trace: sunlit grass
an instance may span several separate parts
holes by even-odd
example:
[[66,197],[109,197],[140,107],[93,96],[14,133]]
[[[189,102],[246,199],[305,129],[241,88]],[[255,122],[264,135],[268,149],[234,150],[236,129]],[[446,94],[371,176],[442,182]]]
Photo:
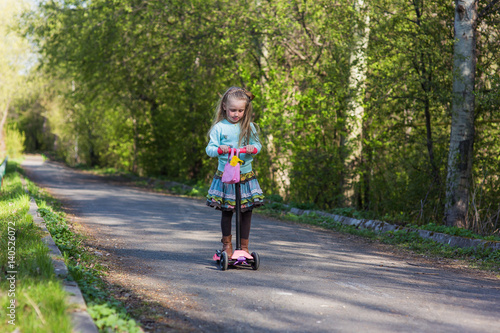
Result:
[[[30,197],[25,193],[15,162],[10,161],[0,193],[0,265],[1,269],[0,296],[0,304],[2,308],[0,312],[0,332],[12,332],[16,330],[23,332],[71,332],[71,326],[68,307],[65,300],[66,294],[61,283],[55,276],[53,267],[48,248],[41,240],[44,235],[40,229],[34,224],[32,216],[28,214]],[[15,303],[15,317],[10,317],[7,309],[13,299]],[[15,276],[16,282],[14,289],[7,277]],[[8,254],[15,252],[15,258]]]
[[[5,332],[11,332],[18,328],[22,332],[71,332],[71,326],[68,314],[68,308],[65,300],[66,294],[62,288],[61,282],[54,278],[45,278],[24,276],[18,280],[15,294],[16,304],[16,315],[15,326],[10,324],[8,314],[5,310],[0,312],[0,331]],[[1,282],[0,287],[1,293],[0,302],[2,309],[7,309],[10,303],[11,298],[6,291],[9,287],[7,282]]]

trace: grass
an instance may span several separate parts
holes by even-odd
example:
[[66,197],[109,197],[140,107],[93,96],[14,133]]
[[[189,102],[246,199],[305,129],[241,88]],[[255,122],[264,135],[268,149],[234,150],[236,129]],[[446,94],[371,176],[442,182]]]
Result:
[[[29,211],[29,196],[24,192],[16,161],[9,161],[0,196],[0,264],[1,268],[0,295],[0,304],[2,308],[0,312],[0,332],[12,332],[16,330],[22,332],[71,332],[71,325],[68,306],[65,299],[66,295],[60,280],[56,278],[47,246],[40,240],[44,235],[34,223]],[[11,284],[12,279],[6,279],[15,277],[15,284]],[[15,308],[12,308],[11,302],[15,303]]]
[[472,232],[471,230],[454,227],[451,227],[443,225],[438,225],[434,223],[427,223],[429,224],[419,226],[415,225],[408,225],[408,227],[412,228],[425,230],[437,232],[455,236],[470,238],[478,239],[482,239],[490,241],[500,241],[500,236],[494,235],[490,235],[486,236],[477,234]]
[[107,285],[104,280],[105,268],[101,265],[97,256],[87,251],[83,245],[84,238],[73,231],[73,226],[67,222],[66,215],[61,209],[60,203],[29,181],[27,181],[29,191],[35,199],[38,205],[40,214],[44,219],[48,229],[63,255],[72,279],[79,285],[88,307],[88,311],[101,332],[143,332],[139,325],[127,312],[124,304],[112,296]]

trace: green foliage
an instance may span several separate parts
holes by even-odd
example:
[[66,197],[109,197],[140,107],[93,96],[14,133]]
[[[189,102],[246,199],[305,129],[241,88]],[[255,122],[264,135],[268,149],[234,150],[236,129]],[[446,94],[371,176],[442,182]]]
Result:
[[100,305],[91,305],[88,310],[91,316],[93,317],[97,327],[102,330],[110,328],[114,332],[133,333],[137,333],[144,332],[137,325],[135,321],[131,319],[126,319],[127,317],[124,311],[120,312],[117,312],[116,308],[112,308],[107,304],[102,304]]
[[[451,79],[452,39],[449,33],[453,21],[446,18],[453,17],[453,4],[440,1],[422,3],[386,2],[373,11],[375,17],[385,17],[371,32],[369,51],[370,60],[368,74],[370,98],[367,102],[367,126],[365,136],[366,158],[372,168],[365,170],[363,176],[370,174],[368,180],[369,191],[363,194],[366,196],[365,208],[385,214],[404,212],[413,220],[441,220],[443,209],[444,177],[445,173],[449,128],[436,125],[448,120]],[[428,120],[430,127],[425,126]]]
[[283,203],[283,201],[284,201],[282,196],[278,194],[271,194],[266,196],[267,199],[273,202],[279,203]]
[[293,202],[290,202],[290,206],[298,208],[304,210],[311,210],[317,208],[317,206],[313,203],[295,202],[291,201]]
[[5,134],[5,143],[7,147],[7,155],[12,158],[16,158],[21,157],[24,151],[25,147],[24,145],[25,141],[24,133],[19,130],[17,124],[12,124],[6,127]]
[[[352,207],[343,207],[341,208],[337,208],[329,210],[329,212],[338,215],[356,218],[357,219],[375,219],[378,217],[373,212],[367,211],[358,210]],[[380,219],[386,221],[390,220],[387,215]]]
[[[352,208],[347,214],[376,216],[398,222],[422,224],[443,219],[451,109],[454,3],[445,0],[417,1],[371,0],[364,8],[354,9],[351,1],[234,1],[196,0],[192,1],[166,0],[83,1],[44,1],[21,19],[22,30],[40,50],[41,69],[32,79],[52,80],[18,107],[20,129],[26,133],[28,151],[50,149],[69,164],[118,169],[144,176],[159,176],[178,181],[209,182],[217,162],[205,156],[206,135],[218,95],[231,85],[245,86],[258,97],[253,101],[264,147],[255,160],[254,165],[265,193],[278,193],[286,200],[330,210]],[[496,11],[480,21],[481,37],[478,41],[477,105],[474,180],[475,190],[470,211],[470,229],[482,234],[491,234],[500,228],[498,217],[500,130],[497,112],[500,104],[499,47],[498,38],[500,13]],[[369,29],[368,47],[363,54],[366,61],[366,81],[356,83],[362,90],[363,117],[357,120],[350,103],[355,94],[352,70],[359,62],[353,55],[357,31]],[[347,139],[357,121],[362,122],[361,153],[347,166],[348,156],[355,156],[355,148]],[[347,179],[354,179],[352,202],[346,202]]]

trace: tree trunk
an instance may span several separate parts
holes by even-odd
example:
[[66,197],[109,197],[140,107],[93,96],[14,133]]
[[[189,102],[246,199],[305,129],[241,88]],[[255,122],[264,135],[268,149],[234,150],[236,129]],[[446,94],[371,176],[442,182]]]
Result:
[[5,142],[4,133],[4,129],[7,118],[10,105],[10,98],[7,102],[2,118],[0,122],[0,150],[4,153],[7,149]]
[[427,147],[429,156],[429,160],[431,165],[433,178],[433,182],[439,187],[441,183],[440,175],[439,174],[439,170],[436,163],[434,155],[434,151],[432,135],[431,120],[430,107],[430,103],[428,95],[426,95],[425,100],[425,105],[424,110],[426,127],[427,139]]
[[476,37],[477,15],[477,0],[455,0],[455,35],[456,43],[454,48],[453,85],[452,118],[448,164],[445,215],[445,221],[448,226],[467,227],[467,216],[470,182],[471,184],[474,134],[474,114],[475,100],[474,91],[476,64]]
[[133,146],[132,167],[132,172],[135,174],[139,173],[138,172],[138,147],[139,143],[138,132],[138,126],[136,117],[132,114],[133,120],[132,118],[133,124]]
[[351,66],[349,83],[351,94],[348,107],[347,118],[347,135],[343,143],[345,150],[348,152],[344,160],[344,167],[345,171],[342,178],[344,200],[347,205],[353,205],[357,201],[355,188],[360,180],[359,173],[357,169],[361,160],[362,144],[362,121],[364,113],[363,100],[365,88],[366,72],[366,51],[368,44],[370,28],[369,27],[370,18],[368,13],[364,12],[365,8],[364,0],[356,0],[354,4],[355,9],[362,17],[363,22],[362,26],[356,25],[354,29],[355,33],[354,38],[354,47],[351,54],[350,61]]
[[[269,166],[269,172],[272,182],[277,185],[278,194],[283,198],[287,197],[290,186],[290,174],[289,176],[290,164],[288,156],[289,155],[279,152],[279,147],[276,146],[273,134],[269,133],[266,137],[266,141],[261,138],[261,141],[265,142],[267,153],[269,156],[270,161]],[[264,33],[261,40],[259,40],[259,54],[258,59],[260,70],[261,68],[260,83],[261,87],[263,87],[261,101],[263,108],[263,112],[267,112],[267,103],[266,96],[264,92],[269,90],[267,79],[269,72],[269,65],[268,61],[269,55],[269,44],[267,34]],[[257,8],[259,8],[259,13],[262,9],[260,0],[256,1]],[[288,118],[288,114],[284,114],[284,119]]]

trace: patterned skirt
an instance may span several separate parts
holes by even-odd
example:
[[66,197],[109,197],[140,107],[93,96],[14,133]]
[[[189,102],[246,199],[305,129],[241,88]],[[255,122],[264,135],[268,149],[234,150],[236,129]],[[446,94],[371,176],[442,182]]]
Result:
[[[219,210],[234,211],[236,202],[235,189],[235,184],[229,184],[223,183],[221,179],[223,171],[217,170],[207,196],[207,206],[213,207]],[[257,206],[263,205],[264,196],[259,184],[253,171],[249,172],[250,173],[241,174],[240,178],[241,198],[241,211],[247,211],[252,209]]]

